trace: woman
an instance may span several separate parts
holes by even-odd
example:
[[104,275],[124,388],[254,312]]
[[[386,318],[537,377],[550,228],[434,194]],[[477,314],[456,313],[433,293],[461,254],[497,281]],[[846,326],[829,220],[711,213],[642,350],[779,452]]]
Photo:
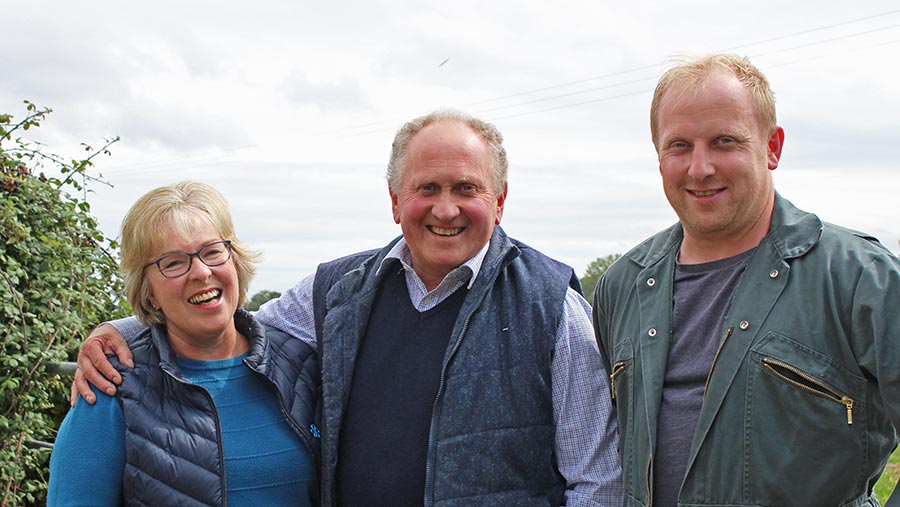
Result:
[[131,345],[134,356],[134,369],[115,364],[124,379],[115,398],[96,390],[96,405],[79,400],[62,423],[51,459],[48,505],[188,505],[314,505],[317,490],[315,467],[319,433],[312,421],[315,408],[316,353],[303,343],[275,330],[264,330],[240,305],[244,303],[256,256],[237,240],[225,200],[215,189],[201,182],[186,182],[153,190],[136,201],[122,223],[121,262],[127,298],[139,319],[149,327]]

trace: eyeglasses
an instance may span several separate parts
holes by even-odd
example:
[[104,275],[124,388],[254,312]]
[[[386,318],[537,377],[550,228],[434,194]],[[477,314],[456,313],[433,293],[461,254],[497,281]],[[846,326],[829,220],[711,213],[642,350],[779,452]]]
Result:
[[198,258],[205,266],[213,267],[221,265],[228,261],[231,257],[231,240],[221,240],[206,245],[202,247],[195,253],[177,253],[164,256],[157,260],[146,264],[143,269],[155,264],[163,276],[167,278],[177,278],[189,272],[192,265],[192,261],[194,257]]

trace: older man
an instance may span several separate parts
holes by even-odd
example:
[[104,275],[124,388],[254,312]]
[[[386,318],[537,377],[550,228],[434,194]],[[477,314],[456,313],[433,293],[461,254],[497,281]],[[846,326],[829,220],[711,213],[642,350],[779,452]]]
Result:
[[[260,320],[320,347],[323,386],[322,489],[324,505],[422,505],[431,506],[620,505],[622,500],[615,420],[586,304],[572,269],[506,236],[499,227],[507,192],[507,160],[500,133],[491,125],[458,112],[438,112],[409,122],[397,133],[387,174],[394,219],[404,234],[383,248],[331,261],[256,314]],[[84,346],[99,364],[104,340],[97,339]]]
[[773,94],[764,76],[748,60],[723,54],[688,61],[665,72],[656,89],[651,107],[651,129],[666,195],[680,222],[643,242],[608,269],[595,294],[595,324],[602,352],[610,370],[619,423],[627,505],[680,506],[877,506],[871,491],[896,443],[900,408],[900,261],[870,236],[822,222],[817,216],[797,209],[774,190],[772,172],[778,165],[785,137],[783,129],[776,125]]

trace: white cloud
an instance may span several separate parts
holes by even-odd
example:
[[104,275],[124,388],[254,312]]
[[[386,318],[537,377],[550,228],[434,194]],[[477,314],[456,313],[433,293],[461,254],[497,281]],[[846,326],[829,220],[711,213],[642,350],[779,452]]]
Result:
[[4,5],[4,79],[0,86],[0,111],[19,114],[23,98],[56,109],[37,135],[53,149],[75,156],[79,141],[98,144],[103,137],[122,136],[112,158],[99,160],[98,167],[117,188],[97,190],[94,207],[107,234],[115,235],[121,215],[139,195],[152,187],[188,178],[208,180],[229,196],[242,236],[266,251],[255,289],[283,289],[323,260],[359,249],[379,246],[400,231],[392,222],[382,174],[394,132],[404,121],[438,107],[458,106],[496,122],[504,134],[511,161],[510,194],[503,226],[522,240],[582,269],[595,257],[619,252],[675,219],[662,194],[647,124],[650,94],[664,61],[672,55],[729,49],[750,56],[772,80],[788,142],[775,182],[784,195],[831,221],[872,232],[897,251],[900,215],[893,204],[900,181],[893,164],[896,140],[900,138],[900,71],[892,64],[900,47],[900,14],[889,0],[858,4],[764,1],[724,6],[704,0],[670,3],[638,1],[618,4],[588,1],[408,2],[381,1],[332,3],[262,0],[249,4],[159,1],[148,5],[100,0],[88,3],[33,1]]

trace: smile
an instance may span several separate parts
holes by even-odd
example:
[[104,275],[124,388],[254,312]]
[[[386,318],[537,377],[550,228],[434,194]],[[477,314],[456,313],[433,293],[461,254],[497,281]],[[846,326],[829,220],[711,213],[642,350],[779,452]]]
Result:
[[688,190],[689,193],[698,197],[708,197],[712,196],[716,194],[721,190],[719,189],[715,189],[713,190],[700,191],[692,190]]
[[463,227],[453,228],[445,228],[430,226],[427,228],[432,232],[438,235],[443,236],[454,236],[462,232],[464,229]]
[[220,289],[213,289],[208,291],[194,296],[189,299],[189,302],[196,305],[203,304],[217,299],[221,296],[222,292]]

